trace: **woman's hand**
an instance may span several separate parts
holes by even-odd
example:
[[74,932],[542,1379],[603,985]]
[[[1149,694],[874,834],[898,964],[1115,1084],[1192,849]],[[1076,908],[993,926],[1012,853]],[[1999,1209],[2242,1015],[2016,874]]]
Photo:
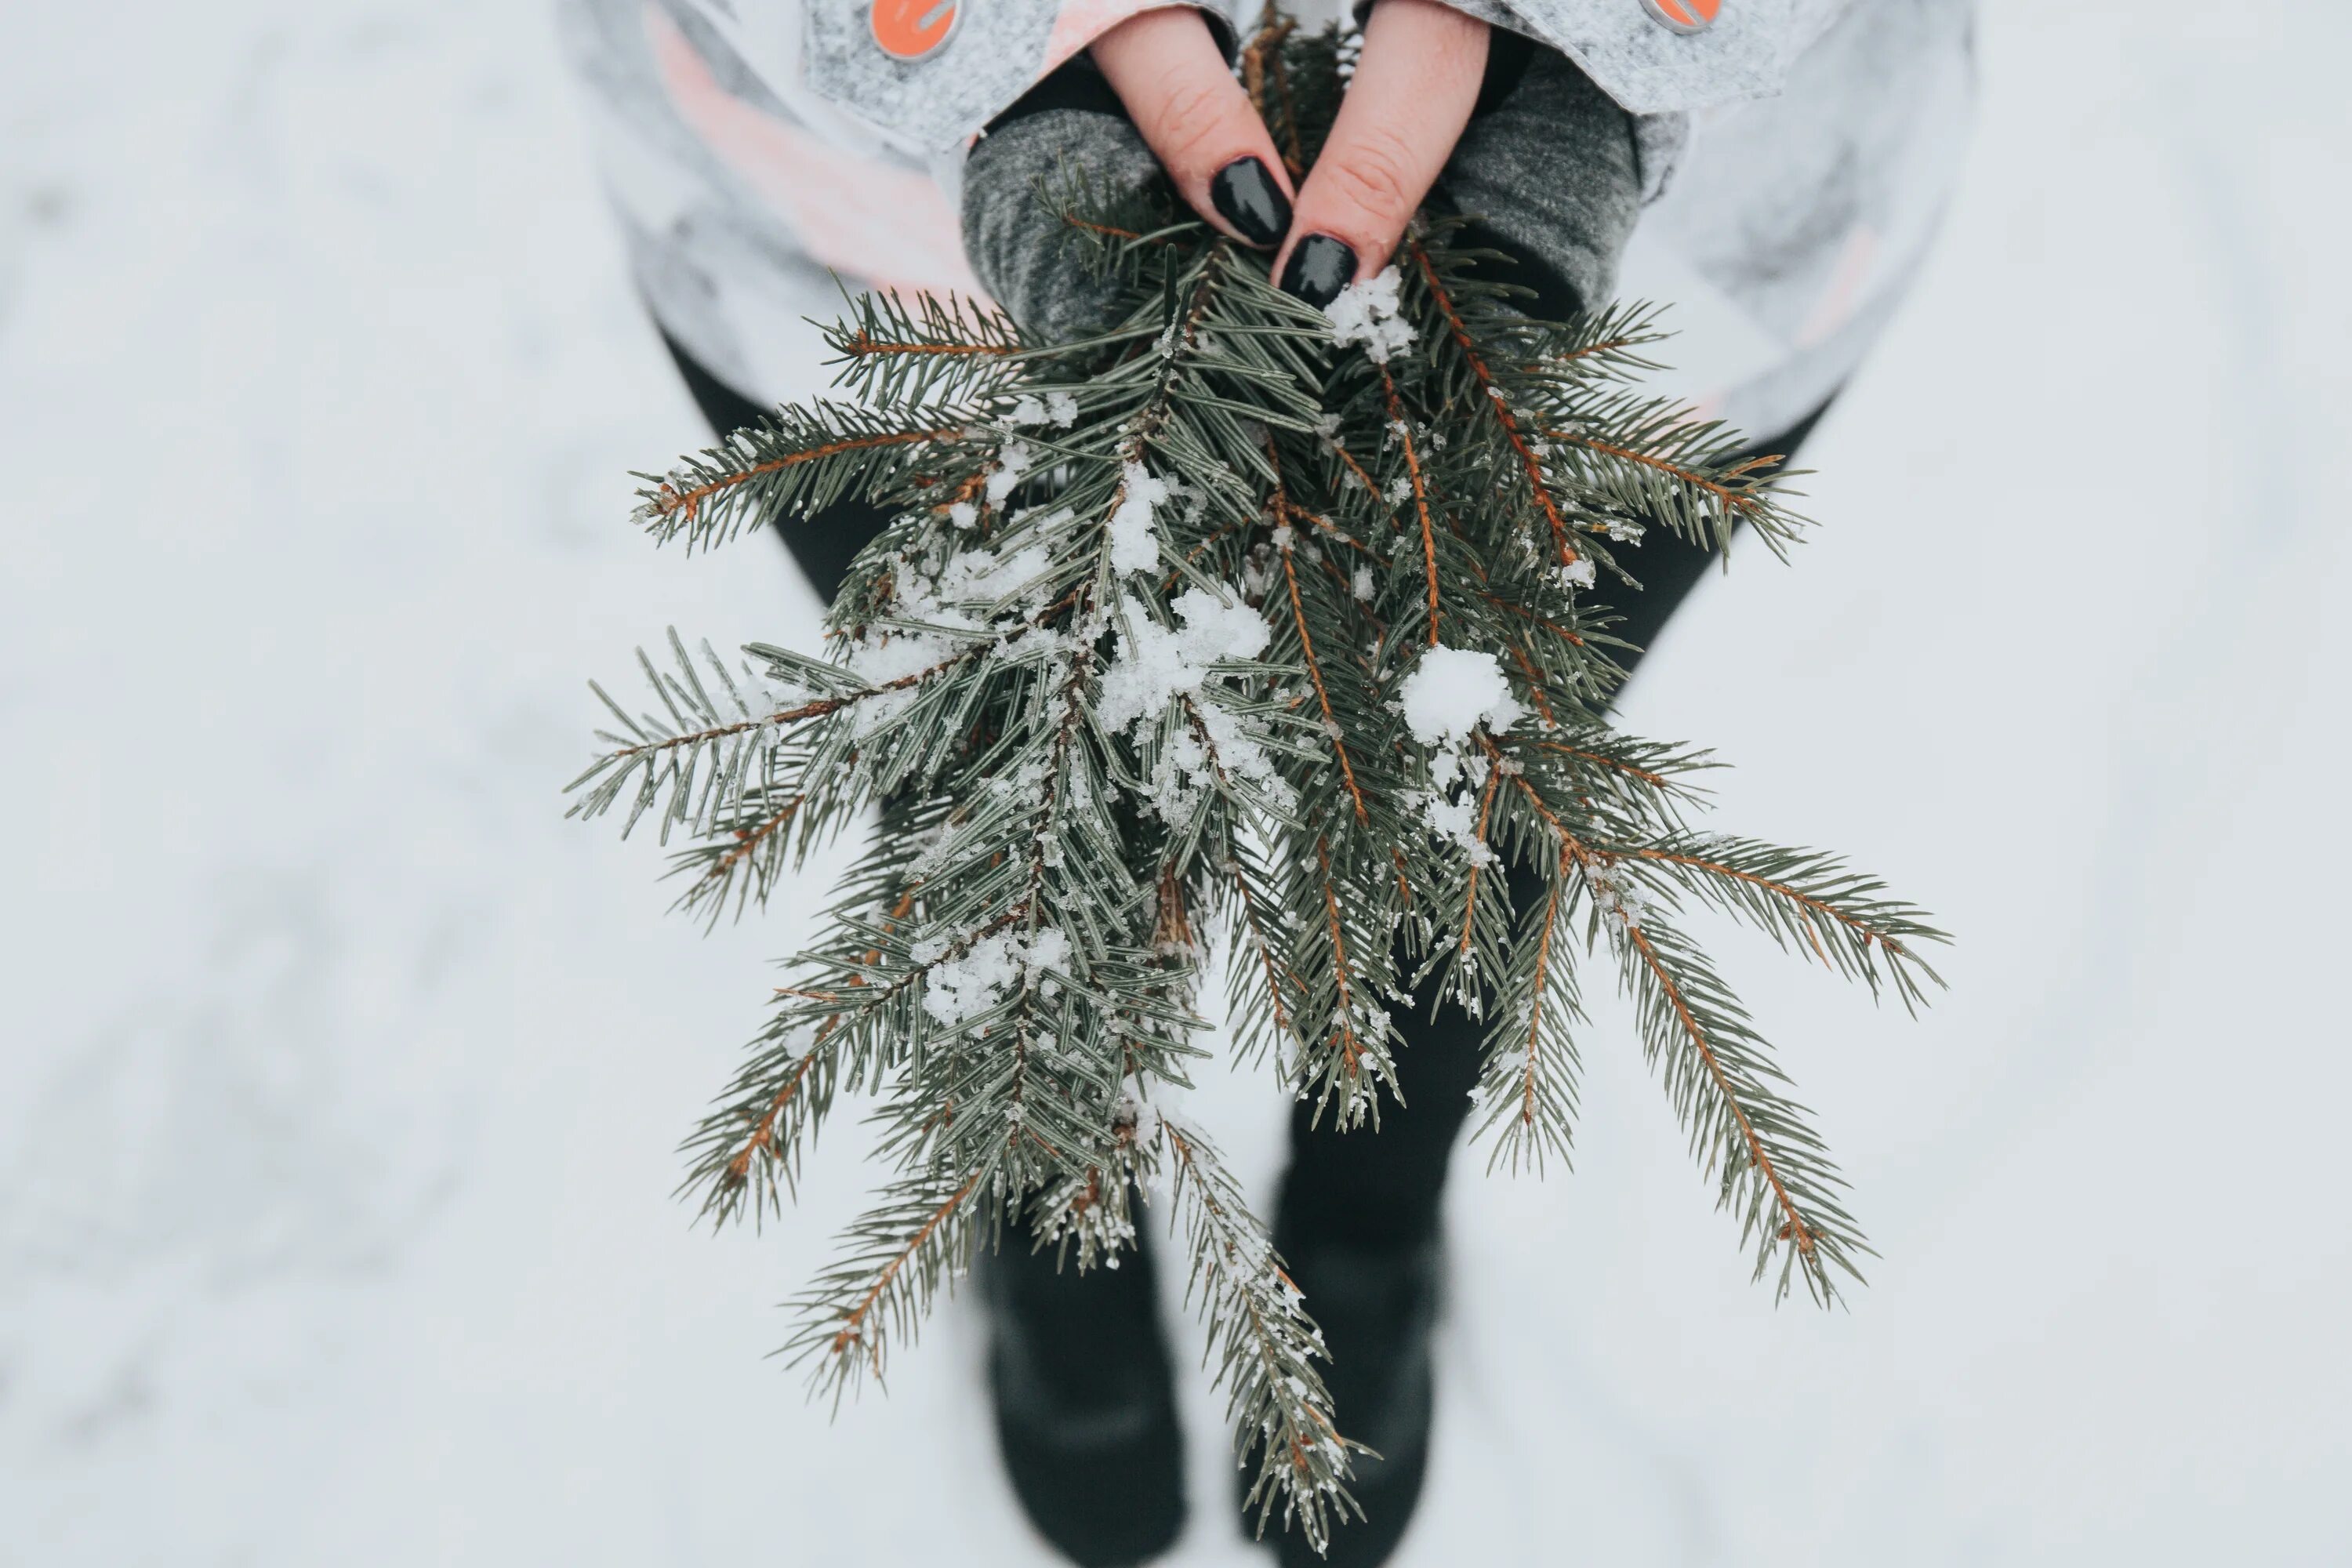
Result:
[[1143,13],[1104,33],[1084,59],[1066,65],[1001,117],[967,162],[963,209],[966,247],[980,278],[1023,328],[1049,340],[1074,341],[1108,325],[1115,290],[1066,258],[1062,222],[1034,199],[1035,184],[1068,165],[1110,194],[1140,190],[1163,170],[1185,201],[1219,231],[1273,253],[1281,287],[1318,306],[1387,265],[1414,213],[1425,204],[1475,219],[1474,243],[1512,258],[1507,279],[1531,290],[1538,311],[1558,318],[1605,301],[1641,202],[1632,120],[1561,55],[1430,0],[1375,0],[1352,82],[1318,162],[1297,186],[1201,12],[1178,6]]
[[1228,235],[1265,249],[1281,245],[1290,226],[1296,193],[1267,130],[1198,10],[1180,7],[1149,11],[1120,24],[1097,39],[1090,51],[1096,66],[1184,200],[1208,222]]
[[1319,307],[1349,284],[1382,268],[1463,134],[1479,94],[1487,56],[1488,26],[1433,0],[1378,0],[1370,15],[1358,67],[1328,141],[1300,192],[1293,189],[1268,132],[1198,12],[1183,8],[1147,12],[1107,32],[1091,47],[1094,61],[1186,201],[1209,222],[1236,238],[1279,250],[1276,266],[1282,287]]

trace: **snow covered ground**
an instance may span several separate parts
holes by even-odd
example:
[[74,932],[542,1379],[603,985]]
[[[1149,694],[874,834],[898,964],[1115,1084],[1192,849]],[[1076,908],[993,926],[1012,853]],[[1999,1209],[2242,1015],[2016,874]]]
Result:
[[[671,1149],[750,1030],[792,915],[702,937],[663,918],[655,853],[558,820],[591,713],[581,683],[672,622],[720,640],[808,631],[813,602],[761,541],[699,561],[654,553],[625,524],[627,467],[660,463],[698,431],[624,282],[540,2],[152,1],[126,7],[9,5],[0,33],[0,1563],[205,1564],[1042,1563],[992,1465],[968,1316],[950,1309],[879,1397],[826,1421],[761,1353],[866,1179],[848,1122],[821,1152],[800,1217],[765,1236],[688,1232]],[[1947,239],[1919,295],[1811,452],[1823,535],[1791,573],[1758,561],[1703,590],[1631,704],[1637,729],[1707,740],[1742,765],[1722,789],[1727,823],[1852,850],[1959,931],[1949,1000],[1916,1026],[1758,948],[1737,964],[1829,1128],[1885,1260],[1846,1315],[1769,1307],[1623,1034],[1594,1033],[1579,1171],[1541,1184],[1465,1179],[1452,1195],[1459,1277],[1432,1497],[1401,1562],[1790,1564],[2341,1563],[2352,1559],[2340,1134],[2352,1069],[2333,993],[2352,852],[2332,815],[2348,756],[2344,242],[2352,11],[2285,0],[2058,6],[1996,0],[1985,26],[1986,120]],[[1244,1563],[1206,1390],[1195,1388],[1192,1564]],[[1281,1109],[1262,1084],[1212,1082],[1195,1109],[1265,1178]]]

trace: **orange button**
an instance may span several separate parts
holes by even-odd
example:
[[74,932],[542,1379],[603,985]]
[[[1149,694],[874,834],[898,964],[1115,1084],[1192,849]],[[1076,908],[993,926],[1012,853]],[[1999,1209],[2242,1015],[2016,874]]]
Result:
[[1722,0],[1642,0],[1654,20],[1677,33],[1695,34],[1705,30],[1712,25],[1719,14]]
[[874,0],[870,13],[870,29],[878,47],[894,58],[915,61],[934,52],[946,43],[960,18],[960,0]]

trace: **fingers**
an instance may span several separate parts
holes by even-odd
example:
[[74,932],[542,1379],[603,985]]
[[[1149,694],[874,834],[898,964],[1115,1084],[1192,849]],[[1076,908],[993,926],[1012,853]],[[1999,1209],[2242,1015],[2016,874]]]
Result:
[[1328,303],[1344,287],[1383,268],[1463,132],[1479,93],[1487,47],[1488,25],[1432,0],[1379,0],[1369,20],[1360,61],[1328,139],[1297,198],[1289,244],[1276,258],[1276,275],[1285,289],[1318,306]]
[[1091,45],[1092,58],[1186,201],[1211,224],[1230,236],[1269,249],[1280,244],[1289,228],[1294,193],[1267,130],[1237,81],[1200,12],[1182,6],[1144,12],[1104,34]]

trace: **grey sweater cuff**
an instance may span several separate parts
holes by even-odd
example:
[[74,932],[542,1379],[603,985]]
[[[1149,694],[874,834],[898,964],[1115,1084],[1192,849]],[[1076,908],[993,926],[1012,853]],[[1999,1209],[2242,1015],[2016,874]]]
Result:
[[1027,333],[1043,341],[1069,341],[1101,331],[1114,314],[1117,286],[1093,275],[1069,253],[1075,236],[1037,193],[1058,187],[1068,174],[1081,174],[1095,190],[1116,199],[1141,191],[1159,174],[1159,163],[1130,122],[1118,113],[1058,101],[1009,115],[972,148],[963,171],[961,209],[966,253],[982,284]]
[[1472,241],[1503,251],[1517,264],[1513,279],[1536,290],[1535,313],[1555,319],[1605,305],[1613,296],[1617,267],[1644,203],[1639,121],[1611,100],[1576,66],[1552,49],[1523,45],[1528,52],[1506,87],[1489,80],[1494,101],[1474,118],[1438,182],[1438,197],[1473,225]]

